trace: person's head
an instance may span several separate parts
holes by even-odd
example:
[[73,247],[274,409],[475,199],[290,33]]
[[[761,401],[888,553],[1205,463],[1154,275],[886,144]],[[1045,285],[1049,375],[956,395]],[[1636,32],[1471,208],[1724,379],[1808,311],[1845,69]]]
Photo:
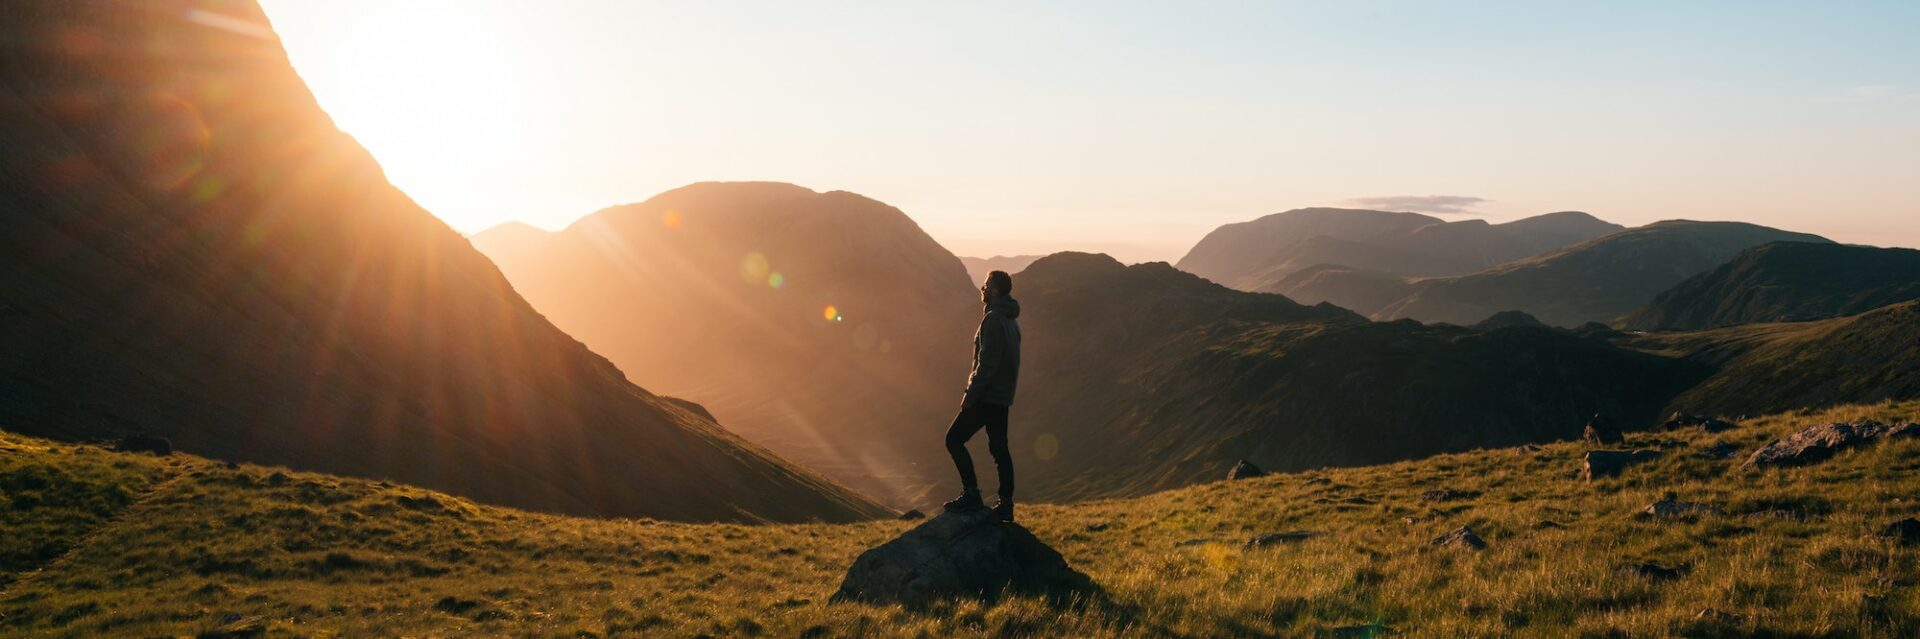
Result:
[[982,303],[988,302],[994,299],[1011,293],[1012,283],[1010,275],[1003,271],[994,270],[987,275],[980,290]]

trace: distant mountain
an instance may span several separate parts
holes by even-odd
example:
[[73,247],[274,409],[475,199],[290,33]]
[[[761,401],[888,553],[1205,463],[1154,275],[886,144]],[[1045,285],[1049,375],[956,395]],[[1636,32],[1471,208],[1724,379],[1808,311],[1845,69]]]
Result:
[[389,184],[370,155],[329,121],[291,66],[258,7],[251,2],[134,4],[42,1],[9,4],[0,38],[0,204],[8,230],[0,236],[0,428],[67,439],[110,437],[134,430],[166,437],[183,450],[216,457],[402,481],[520,508],[594,515],[730,521],[852,520],[882,513],[877,505],[746,443],[701,415],[629,383],[617,368],[544,320],[469,243]]
[[1045,256],[1039,255],[1018,255],[1016,256],[996,256],[989,258],[963,257],[959,258],[966,267],[971,280],[976,283],[983,282],[987,274],[995,270],[1005,271],[1010,274],[1018,273],[1034,261]]
[[1852,316],[1801,323],[1756,324],[1685,333],[1654,333],[1627,339],[1621,343],[1647,351],[1680,354],[1686,361],[1711,368],[1714,373],[1673,400],[1674,409],[1705,414],[1738,415],[1920,398],[1920,333],[1920,301],[1905,301]]
[[1409,295],[1415,288],[1416,278],[1378,271],[1331,264],[1323,264],[1299,270],[1277,281],[1263,285],[1258,292],[1278,293],[1303,303],[1329,303],[1369,316]]
[[898,502],[911,501],[954,476],[940,439],[957,406],[967,373],[971,335],[980,315],[978,295],[962,264],[899,210],[878,201],[842,191],[820,193],[790,183],[699,183],[591,214],[554,234],[507,225],[474,236],[474,245],[492,257],[520,292],[556,324],[614,360],[638,384],[701,403],[735,432],[874,495]]
[[1578,212],[1554,213],[1496,225],[1477,219],[1451,222],[1415,213],[1329,208],[1305,208],[1278,213],[1247,222],[1222,226],[1207,235],[1177,263],[1178,268],[1237,289],[1268,291],[1300,270],[1319,265],[1337,265],[1409,276],[1433,276],[1463,274],[1606,234],[1623,228]]
[[1776,241],[1832,243],[1822,237],[1736,222],[1702,222],[1678,220],[1660,222],[1617,232],[1551,252],[1463,276],[1425,279],[1414,283],[1402,298],[1369,314],[1383,320],[1410,318],[1426,322],[1472,324],[1504,310],[1521,310],[1553,326],[1575,326],[1589,321],[1610,322],[1650,301],[1662,291],[1725,262],[1747,248]]
[[1630,424],[1651,424],[1668,400],[1692,383],[1703,369],[1546,328],[1502,327],[1485,330],[1404,322],[1377,323],[1331,305],[1304,307],[1282,296],[1234,291],[1158,262],[1127,267],[1105,256],[1063,253],[1034,262],[1017,279],[1027,349],[1013,428],[1023,490],[1039,499],[1072,499],[1129,495],[1220,478],[1243,457],[1268,470],[1366,464],[1459,450],[1576,437],[1588,416],[1601,411]]
[[1652,302],[1621,319],[1621,328],[1641,330],[1686,330],[1765,322],[1794,322],[1853,315],[1899,302],[1920,298],[1920,250],[1783,242],[1752,247],[1721,266],[1695,276],[1656,296]]

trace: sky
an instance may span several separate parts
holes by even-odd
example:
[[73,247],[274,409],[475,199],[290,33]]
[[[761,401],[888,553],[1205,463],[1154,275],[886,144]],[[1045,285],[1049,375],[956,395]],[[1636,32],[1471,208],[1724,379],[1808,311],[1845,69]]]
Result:
[[1580,210],[1629,226],[1665,219],[1742,220],[1879,246],[1920,246],[1920,37],[1920,2],[1121,2],[733,1],[262,0],[295,65],[337,124],[371,150],[395,184],[459,231],[476,232],[511,219],[554,230],[605,206],[635,202],[688,183],[713,180],[772,180],[863,194],[900,208],[956,254],[979,256],[1093,249],[1129,261],[1176,260],[1205,233],[1222,224],[1304,206],[1379,207],[1503,221],[1551,211]]

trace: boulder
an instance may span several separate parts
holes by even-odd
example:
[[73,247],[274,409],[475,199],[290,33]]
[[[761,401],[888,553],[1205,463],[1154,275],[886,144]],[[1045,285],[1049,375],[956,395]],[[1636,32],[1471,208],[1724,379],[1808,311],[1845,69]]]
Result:
[[1893,426],[1870,420],[1854,423],[1833,423],[1811,427],[1775,441],[1755,451],[1743,464],[1743,468],[1786,467],[1805,465],[1826,460],[1839,451],[1877,440],[1912,436],[1920,433],[1920,425],[1910,423]]
[[1595,414],[1588,422],[1583,433],[1583,439],[1590,444],[1598,446],[1618,445],[1624,443],[1624,434],[1612,421],[1603,414]]
[[1717,433],[1734,428],[1735,424],[1715,418],[1696,415],[1676,411],[1661,427],[1665,430],[1672,430],[1684,428],[1698,427],[1709,433]]
[[1227,476],[1228,480],[1248,479],[1267,475],[1266,471],[1243,459],[1238,462],[1229,472]]
[[1912,517],[1892,522],[1880,531],[1879,536],[1893,540],[1902,545],[1911,545],[1920,542],[1920,521]]
[[962,513],[945,512],[885,543],[862,553],[855,561],[831,601],[902,605],[911,608],[922,608],[938,601],[955,598],[995,599],[1004,592],[1039,594],[1064,599],[1075,593],[1095,594],[1098,590],[1087,576],[1072,569],[1061,555],[1017,524],[1000,522],[987,510]]
[[114,450],[120,452],[145,452],[163,456],[171,455],[172,449],[170,442],[167,438],[135,433],[130,433],[118,439],[115,444]]
[[1251,539],[1244,545],[1248,549],[1262,548],[1277,545],[1302,541],[1324,535],[1324,533],[1309,531],[1290,531],[1286,532],[1264,534]]
[[911,509],[902,513],[898,517],[898,519],[904,521],[911,521],[923,519],[925,518],[925,514],[921,511],[917,509]]
[[1429,545],[1438,546],[1447,546],[1464,547],[1476,550],[1484,549],[1487,543],[1467,527],[1463,526],[1450,531],[1432,540]]
[[1590,450],[1585,455],[1581,478],[1589,482],[1601,477],[1616,475],[1629,466],[1654,459],[1660,456],[1660,451],[1649,449],[1637,449],[1633,450]]

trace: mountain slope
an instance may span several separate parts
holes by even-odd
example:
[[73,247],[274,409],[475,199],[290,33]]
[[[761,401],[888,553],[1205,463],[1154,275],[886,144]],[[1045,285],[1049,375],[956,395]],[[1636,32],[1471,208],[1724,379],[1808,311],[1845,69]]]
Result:
[[1332,306],[1304,307],[1280,296],[1233,291],[1159,263],[1126,267],[1104,256],[1062,253],[1034,262],[1015,284],[1023,304],[1024,357],[1020,401],[1014,408],[1015,455],[1020,465],[1022,493],[1049,499],[1125,496],[1216,479],[1242,457],[1271,470],[1375,463],[1459,450],[1576,437],[1588,416],[1601,411],[1632,425],[1651,425],[1662,406],[1693,381],[1697,368],[1548,329],[1479,330],[1404,322],[1374,323]]
[[1920,250],[1785,242],[1762,245],[1746,250],[1719,267],[1693,277],[1658,295],[1647,305],[1622,318],[1620,327],[1635,330],[1686,330],[1754,323],[1803,321],[1853,315],[1898,302],[1920,298]]
[[[1737,468],[1745,452],[1811,425],[1862,419],[1920,421],[1920,405],[1905,403],[1753,419],[1717,435],[1695,429],[1629,436],[1628,446],[1660,446],[1663,456],[1592,484],[1575,479],[1585,445],[1567,441],[1530,450],[1490,449],[1389,465],[1284,474],[1197,486],[1134,499],[1025,508],[1021,522],[1102,587],[1101,595],[1078,606],[1018,595],[991,605],[961,600],[921,613],[827,600],[856,555],[917,523],[744,526],[574,519],[493,508],[417,488],[195,459],[118,454],[0,434],[0,498],[63,498],[53,508],[0,507],[0,543],[32,539],[50,554],[0,556],[0,635],[13,636],[184,636],[250,628],[266,636],[832,636],[915,637],[1361,636],[1464,637],[1911,637],[1920,633],[1920,603],[1908,585],[1920,580],[1909,547],[1880,535],[1890,522],[1920,515],[1920,477],[1911,470],[1920,442],[1912,437],[1848,451],[1813,466],[1752,473]],[[1430,539],[1465,525],[1486,541],[1483,550],[1430,546]],[[1695,514],[1660,519],[1642,514],[1647,506],[1670,496],[1706,507]],[[1249,549],[1255,536],[1292,530],[1311,534],[1291,544]],[[1450,501],[1427,501],[1425,492],[1452,490]],[[36,480],[48,489],[13,489]]]
[[995,270],[1005,271],[1010,274],[1016,274],[1023,270],[1034,261],[1045,256],[1042,255],[996,256],[990,258],[960,257],[961,262],[966,266],[970,280],[976,283],[983,282],[987,274]]
[[1654,223],[1599,237],[1577,245],[1467,275],[1419,281],[1410,294],[1372,314],[1377,319],[1413,318],[1424,322],[1471,324],[1502,310],[1522,310],[1551,325],[1573,326],[1592,321],[1608,322],[1648,302],[1660,292],[1728,260],[1749,247],[1776,241],[1831,243],[1824,238],[1738,222],[1700,222],[1679,220]]
[[1581,212],[1553,213],[1496,225],[1478,219],[1453,222],[1418,214],[1349,209],[1312,208],[1287,211],[1243,223],[1224,225],[1205,236],[1176,266],[1232,288],[1268,292],[1278,283],[1301,269],[1327,264],[1383,271],[1400,275],[1429,276],[1464,274],[1622,229]]
[[502,504],[567,513],[707,520],[847,520],[880,513],[876,505],[754,448],[709,421],[628,383],[618,369],[545,321],[470,244],[392,187],[367,152],[334,127],[298,78],[257,6],[250,2],[46,2],[9,4],[0,32],[0,202],[8,230],[0,241],[0,423],[23,432],[67,438],[111,437],[132,429],[165,436],[182,449],[212,456],[405,481]]
[[953,475],[940,439],[965,379],[972,331],[980,313],[978,295],[960,262],[896,208],[849,192],[820,192],[781,183],[701,183],[669,191],[644,202],[601,210],[554,234],[507,226],[475,236],[475,245],[492,256],[522,294],[556,324],[614,360],[637,384],[699,402],[729,428],[792,459],[883,499],[906,502]]

